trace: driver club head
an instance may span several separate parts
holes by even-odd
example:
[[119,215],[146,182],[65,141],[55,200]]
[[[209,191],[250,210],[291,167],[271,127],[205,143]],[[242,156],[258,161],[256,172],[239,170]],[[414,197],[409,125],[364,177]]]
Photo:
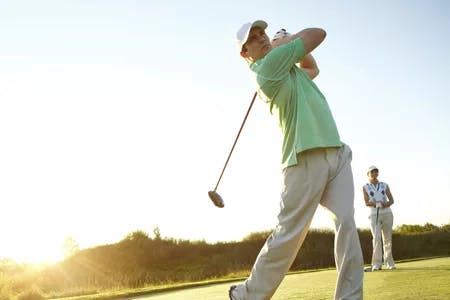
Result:
[[220,208],[223,208],[224,206],[224,202],[221,196],[214,190],[215,191],[210,191],[209,190],[208,195],[213,203],[214,203],[214,205]]

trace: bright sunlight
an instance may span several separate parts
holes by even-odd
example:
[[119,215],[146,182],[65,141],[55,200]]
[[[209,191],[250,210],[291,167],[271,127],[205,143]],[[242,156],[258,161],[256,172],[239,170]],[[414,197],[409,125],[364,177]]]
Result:
[[8,258],[20,263],[30,263],[34,264],[49,263],[55,263],[72,254],[79,250],[78,244],[70,237],[68,237],[62,241],[56,242],[48,236],[42,236],[38,237],[27,237],[21,241],[17,240],[14,245],[5,245],[8,250],[6,256]]
[[39,264],[42,263],[55,263],[63,259],[64,257],[61,247],[54,248],[53,245],[49,245],[44,242],[40,245],[31,245],[28,247],[19,247],[14,250],[14,256],[10,258],[18,262]]

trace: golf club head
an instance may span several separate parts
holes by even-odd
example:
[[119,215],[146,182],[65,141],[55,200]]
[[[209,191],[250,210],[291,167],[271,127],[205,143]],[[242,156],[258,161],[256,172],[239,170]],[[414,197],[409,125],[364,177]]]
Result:
[[210,191],[209,190],[208,195],[213,203],[214,203],[214,205],[220,208],[223,208],[224,206],[224,202],[221,196],[214,190],[215,191]]

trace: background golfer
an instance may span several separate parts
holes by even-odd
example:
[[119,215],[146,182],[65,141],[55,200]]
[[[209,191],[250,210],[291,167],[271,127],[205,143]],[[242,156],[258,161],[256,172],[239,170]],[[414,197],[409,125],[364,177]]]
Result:
[[373,246],[372,261],[372,271],[382,270],[382,243],[384,247],[384,260],[387,269],[395,269],[395,265],[392,253],[392,238],[393,214],[390,207],[394,202],[393,197],[387,184],[383,182],[378,181],[378,176],[379,172],[377,167],[373,166],[368,168],[367,174],[369,182],[363,186],[363,191],[365,203],[370,209],[370,213],[369,217],[371,224],[372,242]]
[[326,34],[324,30],[316,28],[305,29],[291,36],[285,37],[278,47],[273,47],[265,31],[268,23],[260,20],[242,25],[237,34],[237,42],[240,53],[256,76],[260,94],[268,104],[271,112],[277,119],[283,136],[282,151],[282,182],[281,201],[277,225],[258,255],[248,279],[240,285],[232,286],[229,291],[230,299],[236,300],[251,299],[270,299],[281,282],[296,256],[305,238],[319,203],[330,211],[335,224],[335,261],[338,275],[334,299],[362,299],[363,271],[363,259],[354,219],[354,191],[352,171],[350,164],[352,156],[350,148],[341,142],[334,120],[326,100],[312,80],[319,72],[315,61],[309,53],[323,41]]

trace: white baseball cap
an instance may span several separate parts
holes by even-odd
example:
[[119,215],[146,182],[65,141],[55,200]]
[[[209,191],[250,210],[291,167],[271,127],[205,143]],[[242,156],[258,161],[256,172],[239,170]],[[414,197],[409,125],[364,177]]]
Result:
[[241,53],[243,45],[246,43],[250,30],[254,27],[261,27],[262,29],[266,29],[268,25],[265,21],[261,20],[256,20],[256,21],[243,24],[239,30],[237,31],[236,38],[236,42],[239,53],[240,51]]
[[369,167],[367,171],[367,173],[369,173],[373,170],[378,170],[378,168],[377,167],[372,165],[372,166]]

